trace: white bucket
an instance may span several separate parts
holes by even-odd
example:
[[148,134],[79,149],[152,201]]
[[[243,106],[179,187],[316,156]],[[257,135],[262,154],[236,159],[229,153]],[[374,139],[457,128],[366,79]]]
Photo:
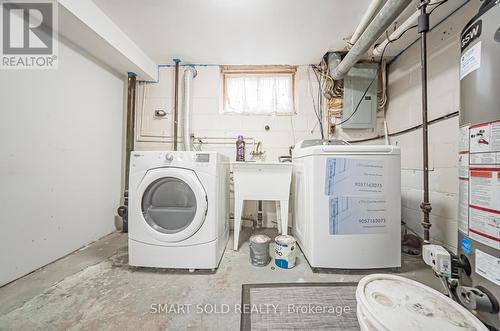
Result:
[[280,235],[275,238],[275,263],[278,267],[286,269],[294,268],[295,264],[297,248],[296,245],[296,240],[292,236],[286,235]]
[[415,330],[436,331],[463,331],[468,330],[487,331],[486,327],[466,309],[454,301],[435,290],[418,282],[394,275],[375,274],[364,277],[359,283],[356,291],[357,307],[357,317],[362,331],[411,331]]

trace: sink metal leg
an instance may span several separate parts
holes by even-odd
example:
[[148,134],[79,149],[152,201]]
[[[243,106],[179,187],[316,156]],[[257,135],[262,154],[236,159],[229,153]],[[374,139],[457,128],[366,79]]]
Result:
[[280,202],[278,201],[275,202],[276,210],[276,217],[278,232],[281,233],[282,233],[282,226],[281,221],[282,223],[280,207]]
[[287,235],[288,229],[288,211],[289,201],[287,200],[282,200],[280,201],[281,225],[281,232],[283,235]]
[[241,226],[241,221],[243,206],[244,200],[239,199],[235,199],[234,204],[235,209],[234,220],[234,235],[233,242],[234,240],[234,245],[233,249],[236,251],[238,250],[239,242],[239,238]]

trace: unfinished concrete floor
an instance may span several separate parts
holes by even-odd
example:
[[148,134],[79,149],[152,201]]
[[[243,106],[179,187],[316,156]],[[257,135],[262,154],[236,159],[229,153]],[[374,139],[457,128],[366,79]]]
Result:
[[[190,313],[154,313],[154,305],[161,304],[222,304],[233,305],[241,303],[241,285],[247,283],[294,282],[346,282],[359,281],[367,272],[355,272],[319,274],[313,273],[303,255],[299,254],[296,267],[289,270],[279,269],[272,263],[265,267],[254,267],[249,263],[248,230],[244,230],[239,241],[244,243],[237,253],[232,250],[232,238],[229,242],[217,273],[188,273],[172,271],[129,267],[127,263],[127,234],[114,233],[92,244],[5,286],[0,289],[0,330],[193,330],[238,330],[240,325],[240,314],[232,312],[227,314],[206,313],[200,314],[193,308]],[[403,255],[403,265],[400,275],[416,280],[440,290],[439,282],[422,262],[420,258]],[[265,230],[270,236],[275,234],[275,230]]]

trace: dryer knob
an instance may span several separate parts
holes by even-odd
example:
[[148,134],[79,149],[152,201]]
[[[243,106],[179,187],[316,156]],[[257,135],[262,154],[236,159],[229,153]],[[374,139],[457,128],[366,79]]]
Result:
[[174,157],[173,154],[169,153],[167,153],[165,157],[166,160],[170,162],[173,161]]

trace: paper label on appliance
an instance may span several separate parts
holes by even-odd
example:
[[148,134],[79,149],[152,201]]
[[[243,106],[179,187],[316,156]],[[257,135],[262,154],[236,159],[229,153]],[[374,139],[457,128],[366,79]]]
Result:
[[500,211],[500,168],[478,168],[470,167],[470,178],[469,182],[470,188],[470,200],[469,202],[471,206],[481,207],[495,211]]
[[499,122],[495,122],[476,125],[472,126],[469,131],[470,143],[470,153],[495,153],[500,152],[500,120]]
[[473,153],[475,154],[470,154],[470,164],[473,165],[494,165],[498,163],[500,163],[499,161],[500,153]]
[[326,160],[325,183],[325,195],[332,196],[354,196],[381,195],[385,194],[384,172],[385,172],[384,162],[375,160],[352,159],[346,158],[329,158]]
[[465,126],[460,127],[459,132],[459,152],[468,152],[469,150],[469,125],[465,125]]
[[500,249],[500,168],[486,167],[471,167],[469,178],[469,234],[471,238],[491,247]]
[[343,197],[335,197],[331,196],[329,199],[329,233],[332,235],[370,234],[378,234],[387,232],[386,202],[384,198]]
[[481,64],[481,41],[476,43],[476,44],[466,51],[464,53],[461,57],[460,62],[460,81],[464,78],[469,74],[474,71],[480,68]]
[[490,123],[490,141],[491,151],[494,152],[500,152],[500,120],[496,122]]
[[462,233],[468,234],[469,224],[469,215],[468,192],[469,180],[465,178],[459,178],[459,199],[458,222],[458,228]]
[[475,272],[479,275],[500,286],[500,259],[490,255],[477,249],[475,251]]
[[500,212],[496,213],[491,211],[480,209],[480,208],[471,206],[469,210],[469,221],[470,219],[469,228],[469,236],[473,239],[484,244],[497,249],[500,249]]

